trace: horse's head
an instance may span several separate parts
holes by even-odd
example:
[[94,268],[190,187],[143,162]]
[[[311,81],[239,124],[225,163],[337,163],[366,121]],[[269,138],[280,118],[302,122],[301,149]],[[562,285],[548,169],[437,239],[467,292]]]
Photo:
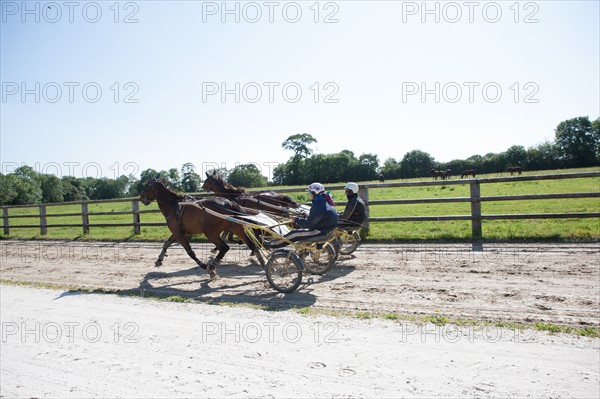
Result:
[[149,205],[152,201],[157,199],[157,189],[158,185],[164,185],[159,179],[150,179],[144,186],[142,190],[142,194],[140,196],[140,201],[145,205]]
[[245,192],[245,189],[242,187],[236,187],[231,185],[221,176],[216,174],[216,171],[211,174],[207,172],[205,173],[207,177],[202,185],[202,189],[206,191],[210,191],[218,195],[229,194],[234,194],[238,195]]
[[205,191],[218,192],[223,186],[224,185],[218,183],[221,181],[222,183],[222,177],[220,180],[220,176],[217,176],[216,173],[210,174],[206,172],[207,177],[204,182],[201,188]]

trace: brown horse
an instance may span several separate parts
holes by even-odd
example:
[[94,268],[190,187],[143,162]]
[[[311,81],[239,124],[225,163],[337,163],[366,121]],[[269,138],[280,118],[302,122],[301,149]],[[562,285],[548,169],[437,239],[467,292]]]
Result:
[[242,215],[246,214],[239,205],[224,198],[214,197],[198,200],[189,201],[167,188],[163,182],[157,179],[151,179],[144,187],[140,200],[145,206],[156,200],[161,211],[167,222],[171,235],[165,243],[155,265],[160,266],[166,254],[167,250],[175,240],[183,246],[187,253],[203,270],[208,266],[197,258],[186,236],[188,234],[204,234],[211,243],[215,244],[219,251],[215,259],[208,264],[211,280],[217,276],[215,268],[230,248],[221,237],[222,231],[229,231],[235,234],[253,251],[257,248],[246,234],[242,225],[215,215],[214,212],[224,215]]
[[440,171],[436,169],[431,169],[430,174],[433,178],[435,180],[437,180],[438,177],[440,177],[443,179],[445,175],[445,173],[444,171]]
[[290,212],[289,208],[297,209],[299,206],[291,197],[271,191],[264,191],[253,194],[246,193],[245,189],[241,187],[236,187],[229,184],[223,177],[216,174],[216,172],[212,174],[206,173],[207,177],[202,186],[204,190],[209,191],[235,202],[244,207],[250,208],[263,211],[281,216],[288,216]]
[[508,167],[506,168],[506,172],[510,172],[511,176],[515,173],[517,173],[520,175],[521,175],[523,170],[522,167],[516,166],[514,167]]
[[470,170],[465,170],[462,172],[461,179],[466,178],[464,177],[472,176],[474,179],[476,176],[476,170],[472,169],[468,169]]

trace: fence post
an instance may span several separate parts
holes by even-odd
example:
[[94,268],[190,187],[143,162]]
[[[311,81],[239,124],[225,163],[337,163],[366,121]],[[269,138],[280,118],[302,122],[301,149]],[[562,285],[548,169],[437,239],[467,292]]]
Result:
[[471,209],[472,225],[472,240],[482,240],[482,231],[481,208],[481,204],[480,185],[479,181],[474,180],[470,184]]
[[132,199],[132,204],[133,222],[134,234],[138,235],[141,234],[140,223],[139,205],[139,201],[138,199],[134,199],[133,201]]
[[369,217],[370,213],[369,206],[369,195],[368,188],[361,188],[363,187],[359,188],[359,194],[360,198],[362,198],[365,204],[367,218],[364,224],[365,235],[369,233],[370,227]]
[[46,210],[46,206],[44,205],[40,205],[39,208],[40,231],[41,236],[42,235],[46,235],[47,233],[47,225]]
[[89,225],[88,206],[88,202],[84,202],[80,205],[82,205],[82,217],[83,233],[85,234],[89,233]]
[[4,207],[3,210],[3,223],[4,235],[9,235],[9,221],[8,208]]

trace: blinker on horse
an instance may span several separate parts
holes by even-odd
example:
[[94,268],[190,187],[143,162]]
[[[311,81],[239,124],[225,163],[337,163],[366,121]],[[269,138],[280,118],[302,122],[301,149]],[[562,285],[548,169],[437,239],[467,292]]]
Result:
[[206,269],[207,265],[197,258],[186,236],[190,234],[204,234],[211,243],[215,244],[219,251],[216,257],[208,266],[211,279],[216,277],[216,266],[230,248],[221,237],[222,231],[228,231],[237,235],[252,251],[256,249],[255,245],[247,236],[242,225],[229,221],[224,217],[215,216],[213,212],[225,215],[234,215],[245,214],[239,205],[230,201],[225,198],[213,197],[200,200],[188,200],[172,191],[161,181],[157,179],[151,179],[144,187],[140,200],[145,206],[156,200],[161,211],[167,222],[171,235],[164,244],[156,262],[154,266],[161,266],[167,250],[173,242],[177,241],[183,246],[187,253],[201,268]]

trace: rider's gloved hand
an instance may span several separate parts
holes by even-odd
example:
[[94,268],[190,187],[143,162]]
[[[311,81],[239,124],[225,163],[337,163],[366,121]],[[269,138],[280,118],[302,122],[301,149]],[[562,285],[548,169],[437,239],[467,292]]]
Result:
[[297,219],[298,219],[297,217],[293,217],[292,220],[293,229],[294,228],[299,228],[299,227],[297,223]]

